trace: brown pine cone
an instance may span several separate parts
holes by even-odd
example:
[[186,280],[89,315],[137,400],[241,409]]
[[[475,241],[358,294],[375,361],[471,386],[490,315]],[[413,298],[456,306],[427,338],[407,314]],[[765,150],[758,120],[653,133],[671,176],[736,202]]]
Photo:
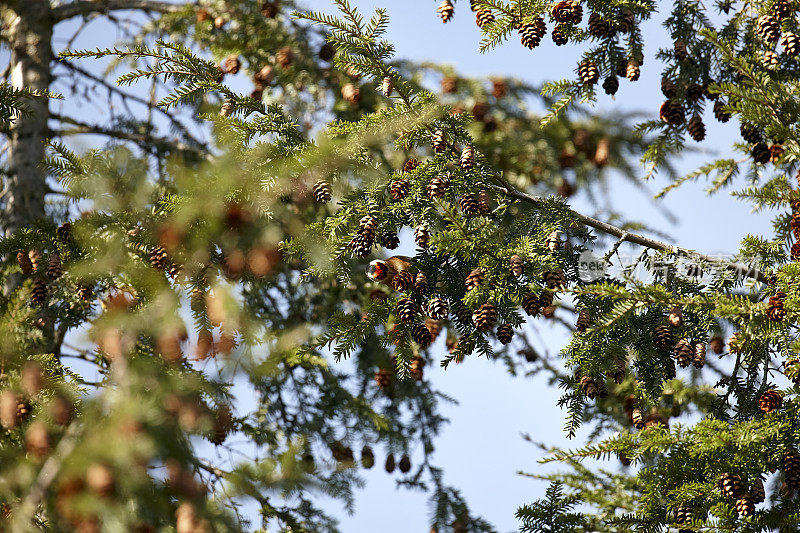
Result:
[[782,394],[776,390],[771,389],[764,392],[759,399],[759,408],[766,413],[770,413],[779,409],[782,404]]

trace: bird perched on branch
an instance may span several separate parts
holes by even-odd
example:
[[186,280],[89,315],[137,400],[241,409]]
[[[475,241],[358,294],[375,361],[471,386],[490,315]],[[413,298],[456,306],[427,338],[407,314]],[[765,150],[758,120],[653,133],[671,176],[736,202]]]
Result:
[[367,275],[371,280],[381,282],[391,287],[395,276],[401,272],[411,271],[413,259],[406,256],[398,256],[390,257],[384,260],[375,260],[371,261],[367,269]]

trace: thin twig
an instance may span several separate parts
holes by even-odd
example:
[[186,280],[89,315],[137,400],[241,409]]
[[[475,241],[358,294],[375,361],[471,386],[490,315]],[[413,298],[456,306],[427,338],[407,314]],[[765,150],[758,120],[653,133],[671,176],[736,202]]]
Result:
[[[585,225],[607,234],[621,238],[626,235],[626,241],[652,249],[684,256],[694,260],[700,260],[727,269],[744,276],[768,284],[768,278],[763,272],[743,264],[723,260],[706,255],[668,243],[654,239],[638,234],[630,233],[623,229],[613,225],[588,216],[573,210],[569,208],[570,213]],[[542,207],[545,202],[544,198],[527,194],[509,186],[505,187],[489,185],[490,188],[505,195],[531,204],[537,207]]]

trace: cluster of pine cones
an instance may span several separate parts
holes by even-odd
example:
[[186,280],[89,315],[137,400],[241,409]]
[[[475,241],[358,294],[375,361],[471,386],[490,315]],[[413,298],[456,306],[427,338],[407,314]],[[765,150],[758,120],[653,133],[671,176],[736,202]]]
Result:
[[[572,33],[579,31],[577,27],[582,21],[584,13],[583,8],[578,0],[559,0],[552,4],[549,11],[550,17],[555,24],[551,35],[554,43],[559,46],[567,44]],[[635,25],[635,15],[630,10],[623,10],[615,16],[608,18],[596,12],[590,13],[587,31],[595,39],[610,39],[621,33],[630,33]],[[541,14],[533,17],[515,21],[515,27],[519,34],[522,45],[530,49],[537,48],[547,32],[547,24]],[[615,94],[619,88],[618,76],[634,81],[639,80],[641,59],[629,58],[620,61],[615,72],[605,79],[602,87],[609,96]],[[579,67],[579,78],[584,85],[593,85],[598,83],[600,75],[596,63],[590,59],[586,59]],[[481,4],[479,0],[471,0],[471,8],[476,14],[476,24],[483,29],[496,20],[491,8]],[[443,0],[437,9],[437,13],[445,24],[453,19],[454,7],[451,0]]]
[[[43,268],[41,251],[35,249],[18,251],[16,257],[18,265],[23,275],[27,277],[33,277],[33,284],[30,299],[33,305],[41,306],[46,303],[50,292],[49,283],[62,277],[63,271],[61,257],[57,250],[52,250],[47,257],[47,267]],[[56,230],[56,235],[58,240],[65,243],[71,238],[71,226],[67,221]],[[79,285],[78,293],[86,302],[91,296],[91,290]]]
[[[329,447],[332,456],[337,462],[345,465],[354,466],[355,462],[354,454],[352,448],[339,441],[334,441]],[[393,453],[388,453],[384,465],[385,471],[392,474],[397,467],[401,473],[406,474],[411,470],[412,465],[409,455],[405,452],[397,462]],[[360,462],[362,467],[369,470],[375,466],[375,453],[369,445],[364,445],[361,452]],[[306,451],[301,458],[301,462],[307,472],[313,472],[315,467],[313,456],[310,451]]]

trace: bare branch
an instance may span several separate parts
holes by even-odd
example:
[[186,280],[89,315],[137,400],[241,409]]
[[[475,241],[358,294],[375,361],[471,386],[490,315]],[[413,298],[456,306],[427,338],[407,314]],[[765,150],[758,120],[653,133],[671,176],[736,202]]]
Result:
[[155,0],[107,0],[101,1],[81,0],[71,3],[62,5],[53,9],[52,14],[55,21],[63,21],[78,16],[85,16],[93,14],[102,14],[117,10],[137,10],[152,11],[162,13],[170,13],[178,11],[183,8],[183,5]]
[[[768,284],[768,278],[764,273],[742,264],[723,260],[706,255],[668,243],[633,233],[630,233],[623,229],[575,211],[571,210],[572,214],[582,223],[599,231],[619,238],[631,243],[637,244],[651,249],[673,253],[693,259],[702,261],[733,271],[738,274]],[[509,186],[491,186],[492,189],[505,195],[531,204],[540,208],[544,203],[544,198],[527,194]]]

